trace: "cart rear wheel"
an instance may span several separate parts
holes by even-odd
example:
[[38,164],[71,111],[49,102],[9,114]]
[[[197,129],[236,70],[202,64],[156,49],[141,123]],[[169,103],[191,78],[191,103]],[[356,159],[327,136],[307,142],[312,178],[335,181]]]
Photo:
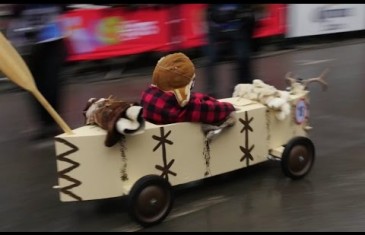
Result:
[[134,220],[143,226],[150,226],[162,222],[167,216],[172,209],[173,201],[173,197],[172,193],[171,186],[168,181],[159,176],[155,175],[147,175],[138,180],[134,185],[129,195],[129,213]]
[[315,157],[315,150],[314,145],[311,140],[305,137],[295,137],[289,141],[285,147],[282,155],[281,166],[283,171],[286,176],[291,178],[295,180],[300,179],[307,175],[311,169],[314,163]]

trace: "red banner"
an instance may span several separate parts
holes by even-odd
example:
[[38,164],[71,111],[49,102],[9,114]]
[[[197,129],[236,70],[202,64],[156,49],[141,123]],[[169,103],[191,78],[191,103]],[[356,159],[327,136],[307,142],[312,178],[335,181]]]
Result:
[[[104,59],[117,56],[122,56],[154,51],[159,51],[166,52],[203,46],[206,44],[206,20],[205,13],[207,4],[177,4],[169,7],[165,7],[156,9],[152,8],[144,8],[137,10],[127,10],[123,8],[95,9],[76,10],[68,12],[62,17],[64,29],[68,36],[69,60],[73,61],[80,60],[89,60]],[[265,15],[259,22],[259,26],[256,30],[255,37],[265,37],[284,34],[286,25],[285,16],[285,4],[267,4],[267,10]]]
[[182,4],[181,7],[181,13],[184,17],[184,20],[182,22],[183,41],[181,45],[182,49],[192,48],[202,46],[206,44],[206,4]]
[[135,11],[124,10],[121,8],[110,8],[112,9],[81,10],[71,11],[63,16],[63,25],[67,36],[68,34],[68,43],[70,55],[69,60],[90,60],[110,58],[110,57],[136,54],[148,51],[161,50],[168,44],[167,39],[168,30],[164,23],[167,19],[167,11],[162,9],[146,9]]
[[267,4],[266,6],[265,15],[261,18],[260,19],[258,23],[258,27],[256,28],[254,36],[255,38],[266,37],[284,34],[286,29],[286,4]]

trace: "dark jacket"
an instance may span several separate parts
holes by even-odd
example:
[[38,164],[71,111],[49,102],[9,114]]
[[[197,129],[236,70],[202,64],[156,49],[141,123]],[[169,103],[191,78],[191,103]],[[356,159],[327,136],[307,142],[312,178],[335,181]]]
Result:
[[207,10],[207,19],[209,27],[215,29],[219,31],[240,30],[249,28],[254,27],[255,19],[255,14],[253,4],[209,4]]

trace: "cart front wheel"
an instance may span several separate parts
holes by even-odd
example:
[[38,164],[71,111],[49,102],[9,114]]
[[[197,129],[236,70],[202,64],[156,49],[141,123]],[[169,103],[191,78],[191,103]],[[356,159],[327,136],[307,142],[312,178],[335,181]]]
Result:
[[283,171],[286,176],[291,178],[295,180],[300,179],[307,175],[311,169],[314,163],[315,157],[315,150],[314,145],[310,139],[306,137],[295,137],[289,141],[285,147],[282,155],[281,166]]
[[134,220],[140,224],[145,227],[160,223],[164,220],[172,209],[173,201],[173,197],[172,193],[171,186],[168,181],[159,176],[155,175],[147,175],[138,180],[134,185],[129,195],[129,213]]

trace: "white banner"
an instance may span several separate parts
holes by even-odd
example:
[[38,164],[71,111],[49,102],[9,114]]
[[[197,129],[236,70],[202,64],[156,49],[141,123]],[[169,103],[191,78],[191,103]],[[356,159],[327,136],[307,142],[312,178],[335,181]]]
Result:
[[365,29],[365,4],[288,4],[288,23],[287,37],[297,37],[306,36],[327,34],[352,31],[363,30]]

